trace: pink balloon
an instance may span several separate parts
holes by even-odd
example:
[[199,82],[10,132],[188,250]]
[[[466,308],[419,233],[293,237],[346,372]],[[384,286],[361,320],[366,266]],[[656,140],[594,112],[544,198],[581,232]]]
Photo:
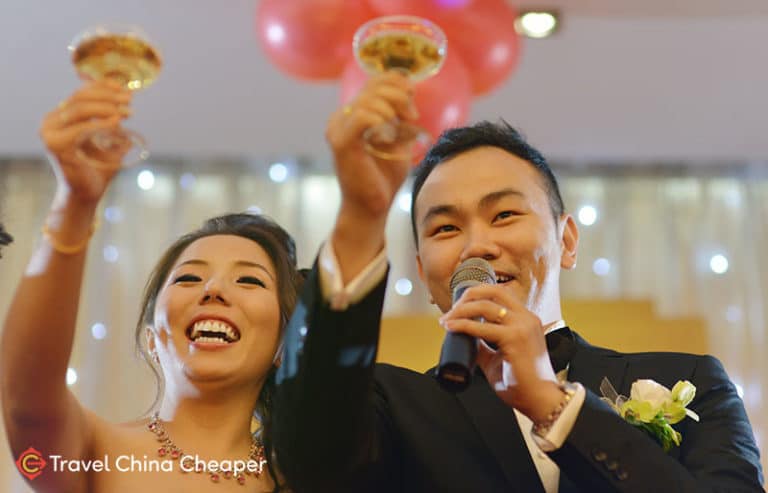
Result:
[[378,15],[413,15],[425,17],[434,20],[434,16],[446,11],[459,10],[468,7],[474,0],[368,0],[371,7]]
[[319,80],[335,79],[339,77],[347,60],[352,56],[352,37],[358,26],[375,16],[364,1],[356,0],[261,0],[257,6],[255,23],[257,35],[269,60],[286,74],[302,79]]
[[448,13],[435,20],[447,34],[449,52],[453,51],[459,53],[464,61],[472,79],[473,93],[479,95],[487,93],[502,84],[510,75],[518,63],[521,49],[521,40],[513,27],[517,14],[506,0],[475,0],[471,6],[458,12]]
[[[470,78],[464,63],[459,55],[449,50],[446,60],[438,74],[417,84],[415,88],[415,103],[420,115],[417,124],[423,127],[435,138],[445,129],[463,125],[467,120],[470,111],[472,95]],[[359,67],[354,59],[350,59],[343,71],[341,79],[341,103],[345,104],[353,100],[369,76],[364,72]]]

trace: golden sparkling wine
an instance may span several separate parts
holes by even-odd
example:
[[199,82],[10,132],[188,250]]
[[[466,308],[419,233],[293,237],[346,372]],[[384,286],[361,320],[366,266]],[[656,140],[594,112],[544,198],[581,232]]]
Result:
[[364,40],[358,48],[358,58],[362,66],[369,72],[383,72],[390,69],[405,69],[414,80],[421,80],[435,74],[439,69],[445,53],[431,40],[417,33],[394,31],[396,32],[383,32]]
[[143,40],[132,36],[111,34],[85,39],[73,51],[72,60],[80,75],[85,78],[98,80],[107,78],[118,81],[131,90],[137,90],[149,86],[156,78],[160,71],[162,63],[157,51]]

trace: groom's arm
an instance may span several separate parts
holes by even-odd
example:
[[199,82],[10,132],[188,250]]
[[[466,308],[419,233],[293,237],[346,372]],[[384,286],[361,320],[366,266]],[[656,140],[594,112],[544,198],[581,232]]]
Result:
[[383,395],[374,389],[373,373],[385,290],[387,265],[384,258],[385,226],[392,202],[411,168],[411,160],[406,158],[411,142],[393,142],[391,152],[404,159],[380,159],[368,153],[364,136],[368,129],[395,116],[405,120],[417,118],[412,99],[412,82],[400,73],[390,72],[371,78],[350,104],[334,112],[327,123],[326,136],[334,156],[334,165],[341,192],[341,203],[330,241],[322,251],[287,329],[282,365],[277,374],[278,387],[275,410],[275,440],[281,467],[298,491],[338,491],[338,487],[349,474],[365,475],[367,469],[383,462],[381,457],[388,449],[384,440],[393,436],[386,430],[389,417]]
[[277,375],[277,392],[273,414],[274,440],[281,472],[288,478],[290,486],[300,492],[325,491],[340,491],[352,476],[376,475],[390,449],[385,439],[392,436],[386,413],[379,410],[385,407],[385,399],[375,389],[373,374],[386,281],[387,264],[383,256],[368,266],[368,277],[360,276],[351,284],[359,289],[337,291],[333,297],[336,304],[344,302],[343,310],[334,309],[331,302],[331,283],[322,266],[333,259],[324,256],[325,248],[308,277],[299,301],[285,332],[283,359]]

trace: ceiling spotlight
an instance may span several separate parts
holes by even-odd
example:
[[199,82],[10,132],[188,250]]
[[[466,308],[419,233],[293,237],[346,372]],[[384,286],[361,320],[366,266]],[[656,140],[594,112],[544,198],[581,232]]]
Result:
[[520,35],[532,38],[543,38],[548,37],[555,33],[559,26],[559,13],[555,11],[522,11],[515,21],[515,29]]

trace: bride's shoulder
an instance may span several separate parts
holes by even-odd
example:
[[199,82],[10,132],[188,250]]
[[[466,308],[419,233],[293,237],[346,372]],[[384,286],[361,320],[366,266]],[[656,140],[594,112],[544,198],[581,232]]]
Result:
[[149,421],[149,417],[139,417],[130,421],[114,422],[108,420],[92,411],[85,409],[84,416],[93,434],[94,444],[97,449],[101,449],[110,448],[121,443],[130,442],[134,441],[137,437],[143,439],[146,432]]

